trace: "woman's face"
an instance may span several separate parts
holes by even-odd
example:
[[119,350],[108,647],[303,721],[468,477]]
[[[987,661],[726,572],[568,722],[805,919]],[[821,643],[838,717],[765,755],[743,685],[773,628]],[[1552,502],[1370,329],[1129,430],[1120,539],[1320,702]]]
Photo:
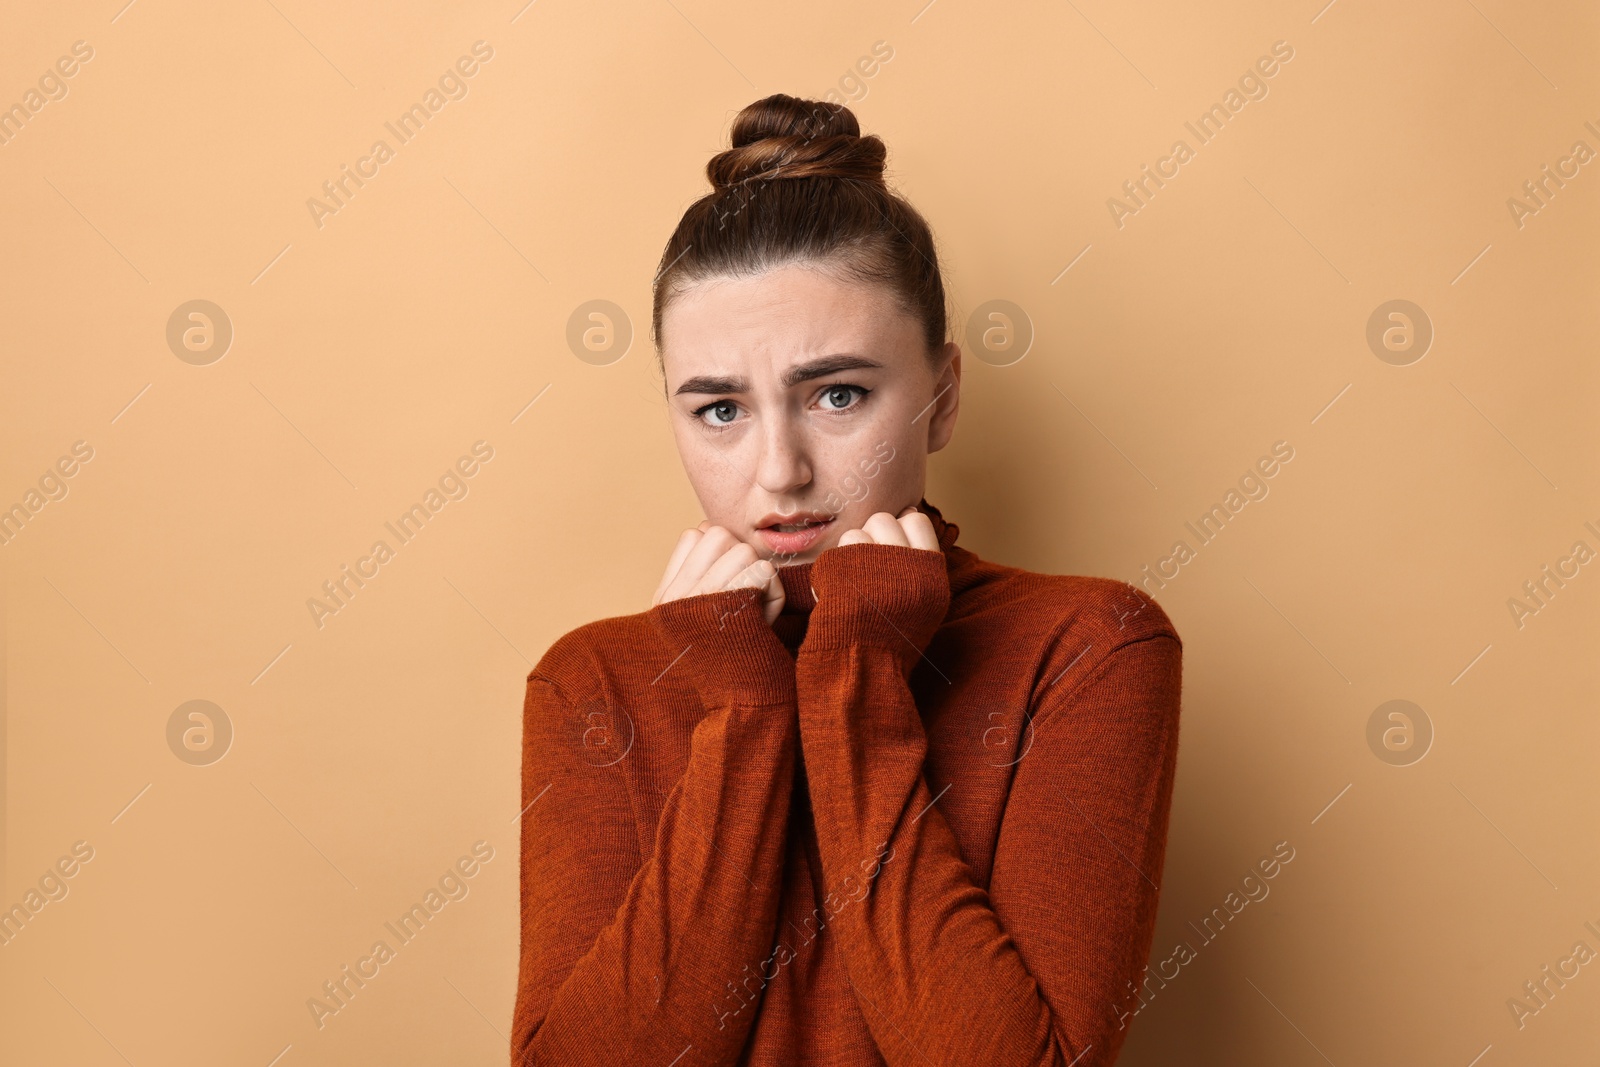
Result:
[[842,280],[812,265],[788,265],[751,277],[722,277],[701,281],[674,297],[662,315],[662,356],[674,435],[683,464],[707,518],[781,565],[808,562],[879,510],[896,515],[923,496],[927,456],[949,442],[959,400],[959,345],[946,343],[936,366],[929,361],[920,326],[882,286]]

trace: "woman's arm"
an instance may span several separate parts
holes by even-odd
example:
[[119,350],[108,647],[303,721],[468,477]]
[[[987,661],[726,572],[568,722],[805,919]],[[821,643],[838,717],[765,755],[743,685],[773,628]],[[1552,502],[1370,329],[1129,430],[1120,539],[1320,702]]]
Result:
[[656,605],[647,613],[674,659],[667,671],[693,680],[707,711],[693,733],[687,769],[670,790],[652,842],[639,842],[624,769],[628,756],[584,755],[583,730],[612,728],[603,718],[586,723],[591,705],[573,702],[591,671],[584,657],[552,651],[529,678],[524,720],[520,967],[512,1037],[512,1065],[732,1064],[746,1041],[761,983],[739,984],[770,965],[798,737],[792,659],[763,617],[758,590],[745,588],[692,596]]
[[1175,762],[1181,645],[1149,612],[1140,629],[1117,630],[1115,609],[1096,643],[1107,650],[1037,710],[1031,747],[1018,763],[999,837],[989,893],[978,886],[922,774],[927,741],[907,680],[949,607],[944,554],[887,544],[851,544],[821,554],[811,573],[818,599],[796,664],[801,740],[822,863],[828,883],[857,871],[861,859],[888,852],[860,903],[844,903],[834,920],[852,984],[883,1057],[894,1067],[970,1064],[1083,1066],[1112,1063],[1126,1030],[1117,1013],[1149,954]]

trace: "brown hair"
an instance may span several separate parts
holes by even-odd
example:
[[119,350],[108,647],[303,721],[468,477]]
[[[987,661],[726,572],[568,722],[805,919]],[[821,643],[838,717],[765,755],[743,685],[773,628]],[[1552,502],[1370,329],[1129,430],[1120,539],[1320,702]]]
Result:
[[705,170],[714,190],[690,206],[667,242],[653,287],[652,337],[660,355],[663,311],[672,298],[693,283],[714,276],[746,276],[798,261],[815,261],[847,278],[885,286],[921,326],[931,361],[946,341],[946,299],[931,231],[921,214],[884,184],[885,144],[877,135],[861,136],[856,116],[844,105],[775,94],[745,106],[733,122],[730,148],[712,157]]

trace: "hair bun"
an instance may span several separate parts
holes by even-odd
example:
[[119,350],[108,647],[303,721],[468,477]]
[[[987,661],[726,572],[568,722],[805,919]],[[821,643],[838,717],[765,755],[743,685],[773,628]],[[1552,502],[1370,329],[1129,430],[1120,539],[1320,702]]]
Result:
[[748,181],[808,178],[840,178],[882,185],[887,150],[882,140],[873,134],[862,138],[856,116],[844,105],[775,94],[744,107],[733,122],[731,148],[717,154],[707,163],[707,176],[717,193]]

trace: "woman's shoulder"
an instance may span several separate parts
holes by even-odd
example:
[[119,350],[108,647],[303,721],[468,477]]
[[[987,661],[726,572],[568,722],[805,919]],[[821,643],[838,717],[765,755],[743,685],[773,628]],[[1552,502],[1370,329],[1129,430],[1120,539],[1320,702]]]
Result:
[[1117,645],[1165,635],[1182,644],[1174,624],[1158,602],[1145,590],[1123,580],[1097,576],[1046,573],[990,563],[983,580],[964,596],[971,608],[1004,615],[1035,632],[1049,632],[1059,637],[1082,636]]
[[527,676],[529,682],[542,681],[552,684],[574,703],[592,697],[606,690],[624,688],[635,678],[642,676],[647,680],[663,668],[661,644],[649,620],[648,610],[637,613],[607,617],[578,625],[553,642]]
[[1124,580],[1095,576],[1063,575],[1045,575],[1053,581],[1057,602],[1076,625],[1090,628],[1119,643],[1166,635],[1181,642],[1174,623],[1156,600],[1146,591]]
[[1148,592],[1122,580],[1096,576],[1046,573],[992,564],[978,583],[961,593],[959,616],[970,638],[982,644],[984,658],[1003,657],[1031,675],[1032,698],[1042,700],[1047,693],[1074,690],[1079,683],[1135,659],[1147,661],[1153,656],[1174,671],[1181,669],[1182,642],[1170,617]]
[[1142,678],[1171,677],[1170,700],[1133,710],[1138,714],[1176,722],[1183,649],[1176,625],[1148,591],[1119,579],[1081,574],[1046,574],[1015,569],[1004,581],[1009,589],[997,590],[999,600],[1008,604],[1037,642],[1029,699],[1031,707],[1043,707],[1063,694],[1074,694],[1095,677],[1120,686],[1117,676],[1129,671]]

